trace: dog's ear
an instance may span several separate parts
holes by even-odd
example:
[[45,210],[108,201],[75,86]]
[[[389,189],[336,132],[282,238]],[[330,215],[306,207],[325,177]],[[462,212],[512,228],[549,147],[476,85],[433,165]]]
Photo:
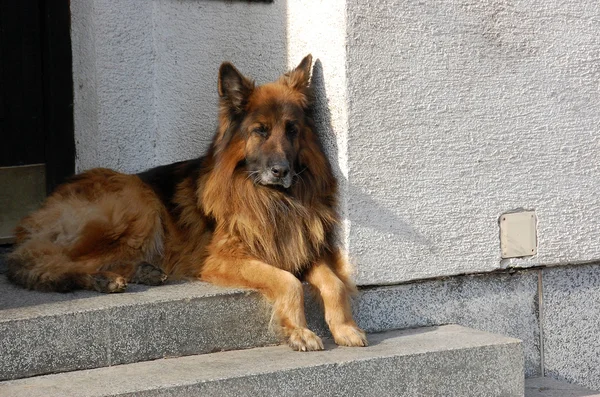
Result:
[[312,64],[312,55],[310,54],[304,58],[296,68],[287,73],[282,76],[283,81],[289,86],[299,91],[302,91],[308,87],[310,80]]
[[254,82],[244,77],[230,62],[225,62],[220,66],[218,80],[218,92],[221,99],[228,107],[236,113],[241,113],[244,109],[248,99],[254,88]]

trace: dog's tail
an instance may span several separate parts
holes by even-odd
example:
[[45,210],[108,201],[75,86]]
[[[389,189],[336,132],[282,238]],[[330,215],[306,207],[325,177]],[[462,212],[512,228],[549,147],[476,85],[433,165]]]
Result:
[[27,242],[23,245],[19,246],[11,253],[6,256],[7,266],[8,264],[7,275],[8,279],[12,282],[28,289],[49,292],[53,291],[60,292],[67,292],[81,288],[85,283],[86,279],[85,274],[66,270],[73,267],[63,266],[71,260],[63,254],[55,247],[48,246],[43,250],[37,252],[27,248]]

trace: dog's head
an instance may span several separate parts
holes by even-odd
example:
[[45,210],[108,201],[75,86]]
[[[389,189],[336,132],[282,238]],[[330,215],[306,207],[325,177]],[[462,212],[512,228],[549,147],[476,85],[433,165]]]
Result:
[[286,189],[290,187],[296,174],[303,170],[298,170],[298,158],[304,136],[310,132],[305,113],[310,103],[309,83],[312,61],[312,55],[307,55],[296,68],[280,77],[277,81],[256,87],[254,82],[246,78],[230,63],[222,63],[219,72],[218,88],[220,99],[220,116],[221,126],[214,143],[217,151],[222,151],[235,137],[243,148],[243,158],[240,163],[251,178],[258,184],[269,186],[280,186]]

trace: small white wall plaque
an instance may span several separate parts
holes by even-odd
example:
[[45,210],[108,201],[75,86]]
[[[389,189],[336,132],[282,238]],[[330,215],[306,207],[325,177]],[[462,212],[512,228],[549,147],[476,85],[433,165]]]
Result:
[[534,211],[525,211],[521,212],[507,213],[500,216],[500,226],[501,254],[502,258],[510,258],[530,256],[537,254],[537,218]]

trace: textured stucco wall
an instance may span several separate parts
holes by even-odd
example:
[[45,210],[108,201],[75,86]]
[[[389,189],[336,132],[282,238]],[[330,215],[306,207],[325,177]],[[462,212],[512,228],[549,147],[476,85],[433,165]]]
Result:
[[77,167],[79,171],[99,166],[109,167],[127,172],[135,172],[157,165],[199,156],[206,148],[216,127],[217,101],[216,85],[218,68],[222,61],[231,61],[244,73],[262,83],[273,79],[287,67],[286,46],[286,2],[276,2],[272,4],[221,1],[129,0],[115,2],[108,0],[76,0],[71,2],[75,101],[75,128],[77,151]]
[[76,149],[76,167],[78,171],[100,166],[129,171],[135,170],[137,165],[143,164],[153,157],[154,149],[153,135],[155,130],[154,111],[153,77],[152,6],[142,1],[79,0],[71,2],[74,88],[74,118]]
[[[542,3],[525,0],[436,1],[347,0],[348,141],[350,248],[359,264],[359,280],[363,283],[387,283],[427,277],[492,270],[502,267],[553,264],[590,260],[600,258],[600,204],[597,198],[600,187],[600,61],[600,2],[549,0]],[[524,260],[500,261],[498,218],[501,213],[521,207],[537,210],[539,247],[537,257]]]
[[[586,261],[599,258],[600,206],[596,199],[600,186],[599,143],[600,10],[598,3],[550,0],[541,4],[530,1],[425,1],[359,0],[335,1],[277,0],[272,4],[229,1],[123,0],[75,0],[71,2],[75,93],[75,121],[78,171],[101,165],[129,172],[199,155],[205,149],[216,126],[216,83],[218,64],[228,59],[259,83],[270,81],[311,51],[316,62],[313,79],[317,90],[317,124],[342,185],[342,210],[346,217],[345,241],[358,267],[359,284],[388,284],[415,279],[493,270],[504,267]],[[498,218],[501,213],[521,207],[536,210],[538,219],[539,254],[531,259],[500,260]]]
[[155,89],[156,144],[155,155],[158,163],[168,163],[175,160],[192,158],[201,155],[209,144],[217,125],[217,72],[222,61],[231,61],[245,75],[256,80],[258,84],[275,79],[287,67],[286,46],[286,2],[276,2],[272,4],[242,2],[153,0],[154,5]]

